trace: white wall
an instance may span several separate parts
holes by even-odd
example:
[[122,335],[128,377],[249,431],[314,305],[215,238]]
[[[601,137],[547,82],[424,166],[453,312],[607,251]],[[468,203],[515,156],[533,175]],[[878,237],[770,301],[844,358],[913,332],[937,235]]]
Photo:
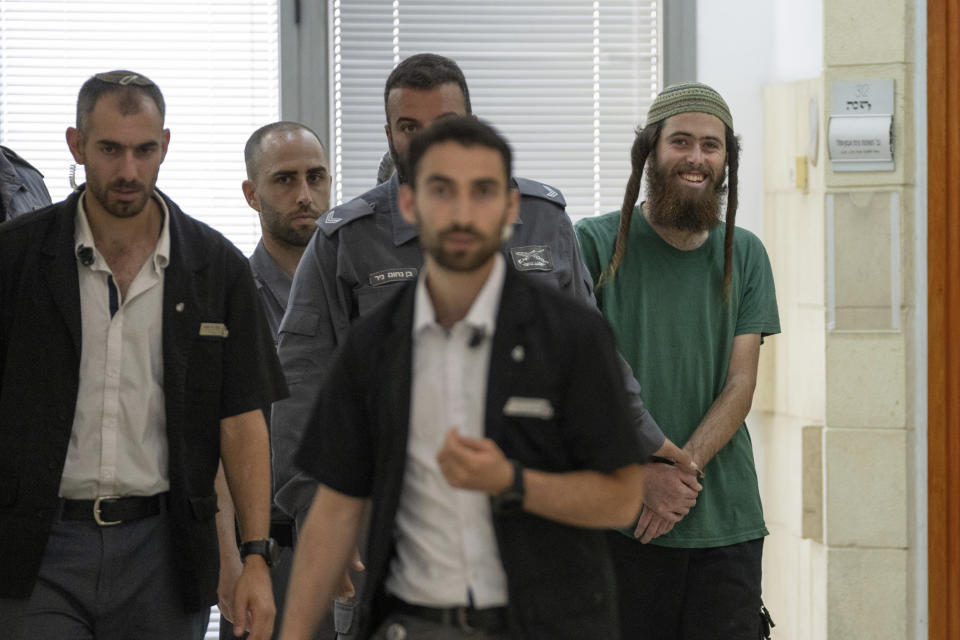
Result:
[[723,95],[731,109],[736,131],[741,137],[742,146],[737,224],[762,235],[763,205],[763,143],[762,88],[764,84],[820,76],[823,68],[823,11],[821,0],[697,0],[697,80],[711,85]]

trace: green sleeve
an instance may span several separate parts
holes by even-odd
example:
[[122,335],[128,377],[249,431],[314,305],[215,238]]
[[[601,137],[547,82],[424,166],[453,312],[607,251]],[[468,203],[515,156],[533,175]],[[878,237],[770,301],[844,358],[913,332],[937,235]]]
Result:
[[594,293],[596,298],[598,307],[602,308],[601,291],[596,290],[596,285],[605,265],[601,265],[601,260],[598,249],[597,239],[594,235],[590,219],[582,219],[576,223],[574,227],[579,244],[583,261],[591,275],[595,289]]
[[752,234],[747,233],[742,248],[743,254],[739,309],[735,331],[735,335],[758,333],[763,337],[780,333],[780,327],[773,274],[768,256],[760,240]]

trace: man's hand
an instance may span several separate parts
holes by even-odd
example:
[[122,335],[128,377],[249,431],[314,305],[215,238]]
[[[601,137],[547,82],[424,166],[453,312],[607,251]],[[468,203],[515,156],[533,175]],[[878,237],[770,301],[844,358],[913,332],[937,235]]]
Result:
[[458,488],[481,491],[494,495],[501,493],[512,484],[514,471],[512,465],[495,442],[487,438],[470,438],[461,436],[456,429],[450,429],[447,434],[444,443],[437,456],[440,469],[448,483],[453,487]]
[[671,460],[679,470],[701,480],[704,476],[703,472],[694,461],[689,452],[680,448],[674,443],[668,439],[665,439],[663,445],[653,455],[659,458],[665,458]]
[[215,489],[217,496],[218,509],[216,516],[220,562],[220,568],[217,593],[218,597],[218,607],[221,613],[227,620],[232,622],[235,618],[233,608],[236,584],[243,570],[243,564],[237,544],[236,529],[236,514],[235,507],[226,478],[223,465],[221,460],[215,479]]
[[248,640],[267,640],[271,637],[276,611],[274,603],[268,567],[264,559],[257,555],[250,555],[245,560],[242,573],[236,584],[233,611],[235,615],[234,626],[234,635],[239,638],[245,632],[249,632]]
[[[344,603],[355,595],[355,590],[350,577],[350,570],[344,571],[342,580],[335,595],[335,599]],[[351,564],[351,568],[356,571],[364,571],[365,567],[362,562],[358,549],[355,548]]]
[[644,465],[644,511],[652,510],[663,519],[673,524],[680,521],[696,503],[696,499],[702,487],[693,474],[682,470],[677,466],[655,462]]
[[676,454],[670,457],[674,459],[678,470],[697,479],[704,479],[704,473],[686,450],[677,448]]
[[232,622],[235,618],[233,607],[237,582],[243,571],[243,563],[234,543],[232,553],[221,553],[219,580],[217,592],[218,596],[218,607],[223,617]]
[[644,545],[653,539],[668,532],[673,528],[675,521],[663,517],[645,505],[641,508],[641,514],[634,533],[635,538],[639,538]]

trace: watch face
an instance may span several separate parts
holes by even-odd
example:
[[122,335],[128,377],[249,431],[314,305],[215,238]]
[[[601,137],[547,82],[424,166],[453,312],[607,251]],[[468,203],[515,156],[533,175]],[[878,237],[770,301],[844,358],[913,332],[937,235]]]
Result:
[[267,562],[268,566],[272,567],[277,558],[279,554],[279,547],[276,542],[273,538],[268,538],[266,542],[267,542]]
[[523,494],[510,489],[493,497],[493,506],[495,510],[500,513],[510,513],[522,511],[523,501]]
[[268,567],[272,567],[278,555],[279,551],[277,544],[271,537],[267,539],[246,542],[241,545],[241,555],[244,559],[245,557],[252,554],[261,555],[267,563]]

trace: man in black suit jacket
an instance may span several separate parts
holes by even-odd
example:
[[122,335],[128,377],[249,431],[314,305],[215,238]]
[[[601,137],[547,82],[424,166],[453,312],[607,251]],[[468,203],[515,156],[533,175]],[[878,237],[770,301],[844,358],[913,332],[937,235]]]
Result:
[[600,527],[622,526],[636,520],[642,491],[639,445],[631,428],[626,396],[610,330],[595,311],[506,268],[498,246],[517,215],[518,194],[510,188],[510,150],[503,138],[473,118],[445,118],[410,145],[410,183],[398,192],[403,217],[417,226],[426,257],[421,277],[390,301],[355,324],[321,394],[296,463],[321,482],[299,542],[281,639],[306,639],[343,576],[369,499],[372,510],[366,554],[367,587],[361,597],[361,639],[375,630],[376,638],[467,637],[479,629],[485,638],[617,638],[615,594],[610,562]]
[[[217,232],[189,217],[154,187],[170,136],[163,126],[164,102],[158,87],[138,73],[119,71],[95,75],[81,87],[76,128],[66,131],[71,153],[86,168],[87,184],[64,201],[0,226],[0,541],[0,613],[4,637],[55,638],[202,638],[210,605],[215,602],[218,572],[214,477],[221,457],[238,509],[243,537],[249,542],[267,538],[269,523],[269,441],[262,410],[286,391],[247,262],[241,253]],[[274,606],[267,569],[270,543],[254,544],[237,587],[234,609],[247,614],[237,627],[251,629],[251,638],[269,638]]]

